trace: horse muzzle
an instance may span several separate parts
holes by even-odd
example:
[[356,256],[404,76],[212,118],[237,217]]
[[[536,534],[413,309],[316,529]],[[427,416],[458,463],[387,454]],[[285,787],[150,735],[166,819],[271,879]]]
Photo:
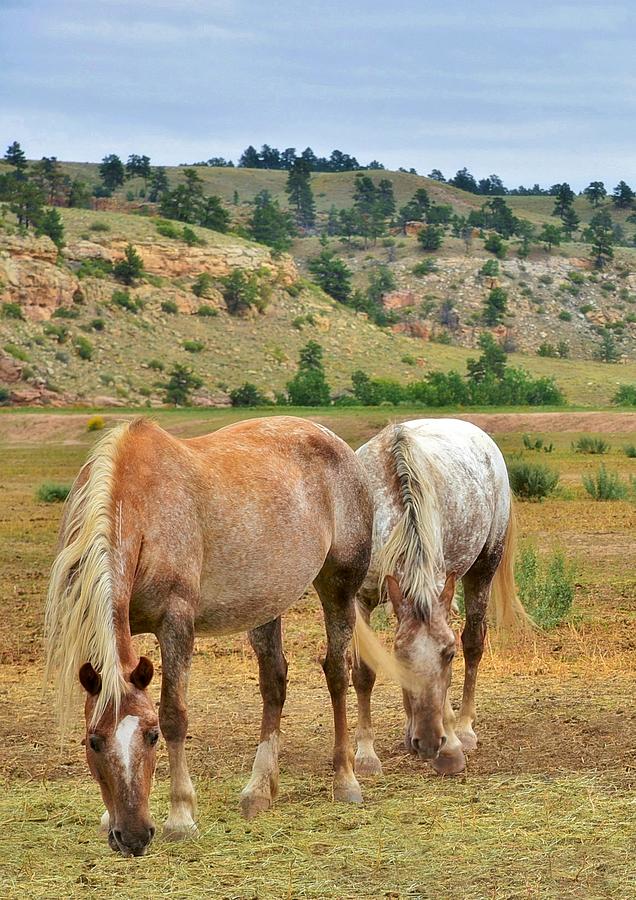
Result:
[[139,857],[145,854],[154,837],[155,828],[152,824],[131,830],[114,828],[110,829],[108,835],[108,841],[111,848],[114,852],[119,852],[126,857]]

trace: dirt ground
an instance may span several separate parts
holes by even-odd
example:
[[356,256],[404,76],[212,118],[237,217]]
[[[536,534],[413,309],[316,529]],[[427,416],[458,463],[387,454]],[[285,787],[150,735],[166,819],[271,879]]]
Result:
[[[374,696],[378,752],[384,765],[384,778],[364,780],[365,807],[356,810],[332,802],[330,791],[331,710],[319,660],[324,649],[322,618],[311,592],[287,616],[284,624],[290,681],[283,722],[280,796],[274,808],[252,824],[237,816],[237,795],[249,772],[257,740],[260,711],[256,665],[244,636],[197,639],[190,695],[189,759],[199,798],[200,839],[175,846],[158,840],[143,860],[115,858],[96,831],[101,802],[83,760],[80,706],[71,737],[60,755],[49,699],[41,685],[42,608],[60,508],[35,501],[34,490],[44,480],[71,481],[95,435],[87,435],[84,414],[0,416],[0,786],[0,877],[6,897],[214,896],[232,898],[389,898],[636,897],[636,514],[632,502],[596,503],[573,490],[582,470],[599,463],[570,452],[571,435],[587,431],[613,436],[605,463],[625,476],[636,473],[636,461],[625,458],[620,445],[636,438],[635,414],[492,414],[469,417],[493,432],[506,452],[518,449],[524,431],[556,443],[548,459],[574,493],[537,504],[518,504],[521,535],[545,553],[559,546],[577,566],[576,601],[567,623],[520,646],[487,646],[478,683],[479,749],[470,756],[467,772],[457,779],[442,779],[403,752],[403,717],[398,689],[381,678]],[[321,416],[321,420],[356,444],[381,425],[378,411],[367,416]],[[178,415],[161,423],[178,433],[210,431],[210,416]],[[160,751],[153,808],[159,823],[166,813],[167,761]],[[153,637],[139,641],[160,672],[160,658]],[[462,661],[458,658],[453,681],[455,696],[461,689]],[[354,693],[350,694],[351,732],[355,724]],[[391,622],[379,628],[390,641]],[[227,413],[214,421],[226,425]]]

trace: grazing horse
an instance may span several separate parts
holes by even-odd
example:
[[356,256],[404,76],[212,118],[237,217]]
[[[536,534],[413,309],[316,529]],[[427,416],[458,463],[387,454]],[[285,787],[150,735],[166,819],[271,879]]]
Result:
[[[428,761],[439,774],[457,774],[465,768],[464,751],[475,750],[475,684],[486,632],[486,612],[492,586],[498,623],[507,628],[527,621],[516,595],[513,568],[515,536],[513,510],[506,466],[498,447],[482,430],[462,420],[424,419],[389,426],[356,451],[371,483],[375,506],[373,552],[369,571],[357,598],[359,620],[356,629],[357,652],[354,656],[353,679],[358,701],[358,722],[355,767],[357,774],[380,774],[382,765],[375,751],[370,704],[376,668],[385,666],[402,684],[407,722],[405,740],[407,750]],[[466,619],[462,635],[465,669],[462,705],[457,722],[448,694],[456,642],[449,620],[457,577],[463,579]],[[397,618],[393,659],[383,652],[368,625],[371,612],[387,592]]]
[[[107,810],[102,820],[111,848],[130,856],[144,853],[154,834],[148,803],[160,726],[167,745],[171,781],[170,810],[164,834],[177,839],[195,831],[195,795],[186,764],[187,688],[196,631],[217,635],[247,631],[258,659],[263,709],[260,739],[250,779],[241,796],[241,811],[249,818],[268,807],[277,793],[279,729],[286,688],[287,664],[282,650],[280,617],[313,582],[323,607],[328,647],[323,666],[335,716],[334,798],[341,801],[362,802],[347,733],[348,646],[355,621],[355,597],[367,570],[371,552],[373,505],[366,477],[352,449],[327,429],[296,417],[275,417],[236,423],[207,436],[179,440],[143,418],[115,428],[99,442],[76,480],[66,505],[61,527],[59,551],[52,569],[46,612],[47,672],[57,672],[57,693],[62,718],[68,713],[70,697],[77,677],[85,690],[86,753],[89,769],[99,784]],[[159,717],[146,690],[154,672],[151,661],[135,652],[132,634],[155,633],[161,649],[162,675]]]

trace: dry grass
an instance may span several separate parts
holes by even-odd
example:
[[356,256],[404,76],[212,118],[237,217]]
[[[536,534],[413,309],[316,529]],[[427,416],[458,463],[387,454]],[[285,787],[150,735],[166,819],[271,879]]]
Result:
[[[559,499],[519,506],[522,535],[546,550],[559,543],[579,564],[575,606],[569,623],[513,652],[488,646],[482,666],[478,696],[480,749],[471,756],[465,778],[443,780],[404,753],[401,742],[402,714],[398,689],[381,680],[373,697],[383,778],[364,781],[365,806],[354,808],[332,802],[330,769],[331,713],[319,661],[324,645],[321,617],[314,596],[308,596],[285,619],[285,646],[290,665],[289,695],[284,715],[280,797],[271,812],[248,824],[238,816],[238,794],[247,777],[257,739],[260,710],[255,663],[244,636],[197,639],[192,681],[189,758],[198,793],[200,837],[178,846],[157,840],[146,858],[125,861],[112,853],[96,830],[102,805],[83,761],[79,707],[71,740],[60,757],[49,703],[41,695],[41,606],[59,509],[35,503],[33,487],[45,478],[70,480],[95,436],[85,431],[86,416],[10,415],[0,424],[25,422],[19,441],[0,446],[3,516],[0,522],[0,769],[0,875],[3,897],[204,897],[270,900],[281,898],[501,898],[599,898],[636,896],[636,811],[635,690],[636,555],[634,505]],[[521,431],[540,433],[557,447],[547,460],[560,469],[565,482],[577,478],[584,460],[569,451],[573,431],[538,432],[524,419],[520,428],[497,436],[507,453],[521,446]],[[381,426],[385,410],[345,412],[320,417],[355,444]],[[237,414],[161,413],[162,423],[181,433],[201,433]],[[161,750],[152,807],[159,825],[167,814],[167,762]],[[140,642],[161,669],[154,638]],[[461,684],[460,659],[453,679],[456,697]],[[619,443],[636,437],[635,428],[620,435]]]

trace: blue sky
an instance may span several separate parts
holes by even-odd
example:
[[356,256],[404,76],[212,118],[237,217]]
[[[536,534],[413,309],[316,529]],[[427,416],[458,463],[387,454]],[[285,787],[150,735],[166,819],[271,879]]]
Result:
[[176,164],[220,155],[236,159],[247,143],[302,148],[309,144],[320,155],[336,147],[366,162],[375,157],[389,167],[413,166],[424,175],[437,166],[449,177],[464,164],[478,177],[496,172],[510,185],[568,180],[579,189],[595,178],[612,186],[621,178],[636,184],[636,4],[627,0],[522,3],[449,0],[444,3],[361,0],[316,3],[243,0],[66,0],[0,0],[0,141],[20,140],[30,158],[56,154],[60,159],[99,160],[105,153],[147,153],[155,164]]

